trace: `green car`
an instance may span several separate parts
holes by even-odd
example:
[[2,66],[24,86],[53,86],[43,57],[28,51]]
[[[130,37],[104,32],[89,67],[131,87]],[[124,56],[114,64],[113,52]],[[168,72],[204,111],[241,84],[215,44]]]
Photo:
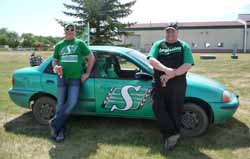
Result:
[[[132,49],[120,47],[108,46],[90,46],[90,48],[95,55],[96,59],[96,63],[90,77],[81,87],[78,103],[71,114],[92,115],[96,116],[119,117],[132,118],[155,119],[152,109],[150,94],[152,87],[151,83],[153,71],[152,67],[144,54]],[[189,136],[196,136],[205,132],[210,124],[223,122],[234,114],[239,104],[239,100],[237,95],[226,88],[221,84],[215,81],[193,73],[187,73],[187,87],[186,96],[182,120],[182,134]],[[57,97],[57,75],[52,72],[52,57],[50,57],[39,66],[24,68],[16,70],[13,74],[12,81],[12,86],[9,90],[9,95],[13,102],[19,106],[32,109],[33,114],[38,123],[47,124],[49,119],[54,116]]]

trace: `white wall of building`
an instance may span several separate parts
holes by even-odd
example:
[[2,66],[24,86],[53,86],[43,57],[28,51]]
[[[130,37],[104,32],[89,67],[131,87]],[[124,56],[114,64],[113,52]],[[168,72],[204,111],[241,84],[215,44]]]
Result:
[[[243,28],[234,28],[232,29],[200,29],[180,30],[179,33],[179,37],[185,41],[187,41],[193,49],[206,49],[206,43],[211,45],[207,49],[233,49],[237,46],[238,50],[243,48],[243,44],[244,30]],[[222,43],[223,47],[218,47],[218,43]]]
[[[250,50],[250,28],[248,28],[247,39],[247,50],[249,50]],[[248,51],[248,52],[249,52],[250,51]]]
[[[163,39],[164,37],[164,30],[143,30],[141,31],[134,31],[134,35],[131,37],[123,37],[123,42],[124,44],[128,44],[132,43],[133,44],[135,49],[141,50],[144,51],[148,51],[151,47],[153,42],[157,41],[155,40]],[[134,36],[138,36],[141,38],[136,38],[140,41],[139,42],[133,41],[136,39],[132,37]],[[136,47],[135,43],[139,43],[139,47]]]
[[[226,28],[204,29],[183,29],[179,30],[179,38],[189,43],[191,48],[194,49],[202,49],[229,50],[234,50],[236,47],[241,50],[243,47],[244,27],[240,28]],[[123,43],[127,44],[132,43],[136,44],[134,48],[138,49],[139,50],[147,52],[155,41],[161,39],[165,37],[165,31],[163,30],[141,30],[133,31],[135,36],[138,38],[123,37]],[[248,49],[250,49],[250,35],[248,37]],[[223,47],[218,47],[218,43],[222,43]],[[210,47],[206,48],[205,44],[210,44]],[[248,30],[248,34],[250,34],[250,28]]]

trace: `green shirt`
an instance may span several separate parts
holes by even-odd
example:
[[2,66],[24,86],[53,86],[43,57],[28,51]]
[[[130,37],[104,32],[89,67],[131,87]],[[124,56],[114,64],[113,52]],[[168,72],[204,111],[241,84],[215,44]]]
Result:
[[[186,42],[179,40],[183,48],[184,54],[184,61],[183,59],[184,64],[190,64],[194,65],[194,60],[192,54],[192,52],[189,46]],[[162,40],[156,41],[151,48],[150,53],[149,51],[148,57],[153,57],[157,58],[160,50],[159,49],[159,45],[163,42],[167,40],[163,39]],[[172,48],[163,52],[167,53],[165,52],[169,53],[169,54],[178,52],[178,47],[174,48]]]
[[86,45],[82,40],[74,38],[75,39],[69,40],[63,40],[57,43],[55,47],[53,57],[58,60],[58,64],[63,67],[63,77],[68,78],[72,78],[74,79],[81,78],[81,76],[83,68],[84,60],[83,58],[89,54],[90,52],[89,48]]

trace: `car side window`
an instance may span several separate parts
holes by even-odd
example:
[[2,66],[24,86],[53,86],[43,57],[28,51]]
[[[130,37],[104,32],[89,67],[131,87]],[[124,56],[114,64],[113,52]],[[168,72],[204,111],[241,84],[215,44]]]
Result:
[[139,70],[140,68],[136,65],[130,61],[126,58],[122,56],[118,56],[118,59],[117,57],[120,67],[121,70]]
[[94,56],[96,56],[96,61],[94,69],[94,76],[97,78],[110,78],[129,79],[135,79],[135,74],[140,70],[138,66],[137,66],[132,62],[125,57],[123,57],[118,54],[117,55],[110,53],[98,53]]
[[[96,60],[94,67],[92,70],[90,77],[101,78],[110,78],[129,79],[135,79],[135,74],[140,71],[140,68],[132,62],[127,58],[118,54],[117,55],[110,53],[98,52],[93,52],[95,56]],[[53,71],[52,62],[53,61],[51,61],[46,68],[44,72],[45,73],[51,74],[55,74]],[[83,72],[85,72],[87,67],[87,64],[83,64]]]
[[47,66],[45,70],[44,69],[44,73],[51,74],[56,74],[53,72],[53,68],[52,63],[51,61]]
[[122,79],[135,79],[135,75],[136,73],[141,71],[140,67],[139,67],[129,59],[127,57],[123,56],[117,56],[118,65],[119,73],[119,77]]
[[117,64],[116,66],[117,61],[113,55],[106,53],[102,53],[100,52],[95,54],[96,61],[95,64],[93,71],[93,73],[94,77],[99,78],[118,78],[117,69],[116,71]]
[[[51,74],[55,74],[56,76],[56,73],[54,73],[52,64],[52,60],[47,66],[45,70],[44,69],[44,73]],[[83,64],[83,72],[86,72],[87,64]],[[90,77],[93,77],[93,69],[90,75]]]

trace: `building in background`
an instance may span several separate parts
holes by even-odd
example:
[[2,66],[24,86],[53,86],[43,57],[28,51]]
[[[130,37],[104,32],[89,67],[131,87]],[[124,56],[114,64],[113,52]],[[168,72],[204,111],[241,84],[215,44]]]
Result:
[[[188,42],[194,52],[231,52],[237,49],[238,52],[250,52],[250,14],[239,14],[238,20],[234,21],[224,21],[202,22],[182,22],[178,23],[179,27],[179,38],[187,42]],[[126,30],[135,34],[128,36],[122,37],[122,41],[124,45],[132,44],[133,48],[144,52],[148,52],[154,42],[159,39],[164,38],[164,30],[168,23],[149,23],[145,24],[136,24],[131,26]]]

